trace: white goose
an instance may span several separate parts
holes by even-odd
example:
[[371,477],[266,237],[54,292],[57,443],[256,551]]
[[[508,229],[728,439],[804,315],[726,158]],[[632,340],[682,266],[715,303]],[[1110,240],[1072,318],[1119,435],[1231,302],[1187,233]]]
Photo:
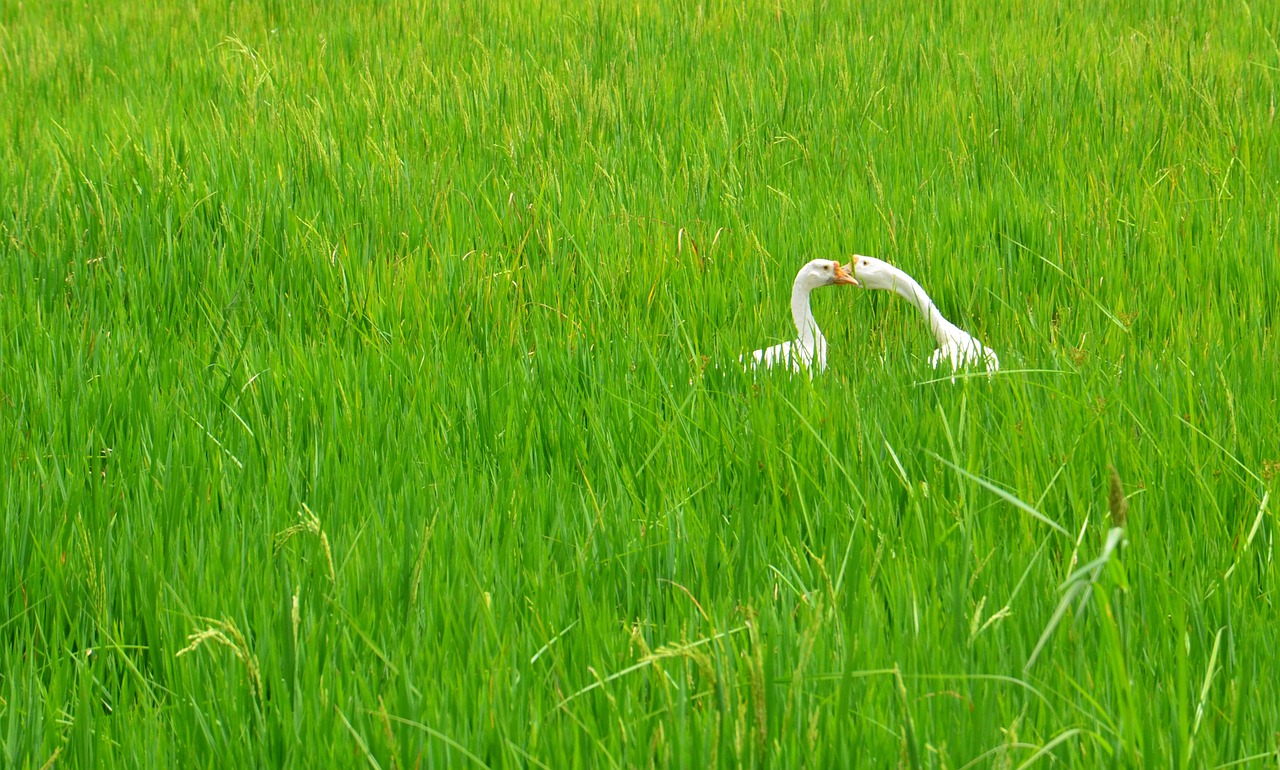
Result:
[[855,255],[848,269],[866,289],[894,291],[917,308],[928,323],[939,347],[928,359],[934,369],[944,360],[950,363],[953,371],[975,364],[983,364],[989,373],[999,370],[999,362],[996,353],[971,335],[945,319],[921,286],[907,273],[882,260],[871,257]]
[[795,372],[808,371],[812,377],[813,367],[822,372],[826,367],[827,344],[811,312],[810,295],[817,288],[834,285],[858,285],[858,281],[835,260],[815,259],[803,266],[798,273],[794,282],[791,297],[791,309],[798,336],[796,340],[779,344],[738,357],[739,361],[748,369],[769,369],[780,367]]

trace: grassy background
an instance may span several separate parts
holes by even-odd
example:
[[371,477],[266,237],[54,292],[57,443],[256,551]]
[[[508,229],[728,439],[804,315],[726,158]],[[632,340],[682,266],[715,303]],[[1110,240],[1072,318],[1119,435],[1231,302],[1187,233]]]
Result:
[[[240,767],[1021,766],[1276,766],[1280,726],[1275,478],[1280,462],[1276,326],[1280,297],[1280,144],[1275,121],[1280,5],[1254,2],[844,4],[785,0],[767,4],[540,3],[120,2],[5,2],[0,2],[0,528],[0,749],[5,767]],[[930,383],[928,330],[899,298],[841,289],[815,295],[816,314],[831,342],[830,369],[819,379],[748,378],[703,368],[791,334],[786,292],[800,263],[857,252],[885,257],[920,278],[948,316],[999,351],[1001,376]],[[1107,464],[1117,467],[1130,503],[1127,542],[1027,666],[1074,569],[1100,555],[1109,525]],[[1066,529],[1059,533],[946,464],[1000,486]]]

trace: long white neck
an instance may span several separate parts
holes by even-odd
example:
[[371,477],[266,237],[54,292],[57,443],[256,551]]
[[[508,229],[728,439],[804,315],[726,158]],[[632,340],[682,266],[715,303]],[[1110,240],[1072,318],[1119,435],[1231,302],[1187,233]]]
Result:
[[917,308],[928,323],[932,334],[939,345],[945,345],[949,339],[949,332],[954,326],[944,318],[925,291],[910,275],[895,267],[890,267],[895,277],[893,288],[901,296]]
[[821,368],[825,368],[827,344],[813,316],[810,301],[811,287],[804,285],[798,277],[794,284],[791,299],[791,306],[794,322],[798,332],[798,341],[809,359]]

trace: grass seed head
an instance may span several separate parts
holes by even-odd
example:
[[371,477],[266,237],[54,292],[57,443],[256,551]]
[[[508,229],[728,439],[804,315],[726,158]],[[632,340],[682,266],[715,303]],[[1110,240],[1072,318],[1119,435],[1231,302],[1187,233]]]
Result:
[[1125,527],[1127,518],[1128,503],[1125,497],[1121,480],[1114,466],[1109,466],[1110,476],[1109,507],[1113,527]]

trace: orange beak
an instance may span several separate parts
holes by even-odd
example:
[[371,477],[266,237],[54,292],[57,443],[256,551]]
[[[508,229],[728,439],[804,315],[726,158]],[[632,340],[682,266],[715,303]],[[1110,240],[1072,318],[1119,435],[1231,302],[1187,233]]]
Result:
[[835,274],[834,283],[837,285],[847,284],[848,285],[860,286],[857,280],[837,262],[835,265]]

